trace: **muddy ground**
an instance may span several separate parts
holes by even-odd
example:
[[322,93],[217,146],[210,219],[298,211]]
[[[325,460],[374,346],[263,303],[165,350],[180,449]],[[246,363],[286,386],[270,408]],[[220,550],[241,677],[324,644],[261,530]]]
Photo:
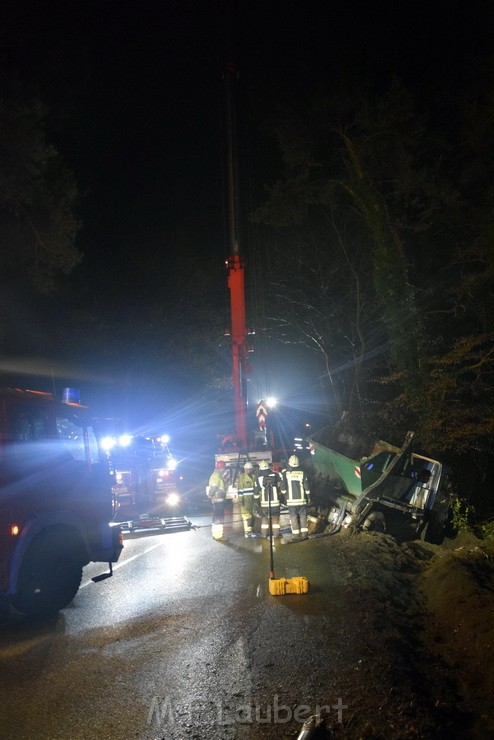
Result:
[[359,710],[340,725],[328,717],[316,736],[342,738],[494,738],[494,543],[478,539],[472,533],[462,532],[439,547],[418,541],[399,543],[390,535],[345,532],[331,538],[332,554],[348,567],[348,582],[360,587],[352,590],[355,600],[351,613],[355,637],[363,647],[357,675],[349,677],[344,688],[349,705],[358,706]]

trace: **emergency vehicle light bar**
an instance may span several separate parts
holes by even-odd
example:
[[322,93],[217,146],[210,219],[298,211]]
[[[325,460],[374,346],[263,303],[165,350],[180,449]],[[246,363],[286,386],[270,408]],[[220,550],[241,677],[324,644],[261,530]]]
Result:
[[80,390],[77,388],[64,388],[62,394],[62,401],[67,404],[72,403],[79,404],[81,403],[80,394]]

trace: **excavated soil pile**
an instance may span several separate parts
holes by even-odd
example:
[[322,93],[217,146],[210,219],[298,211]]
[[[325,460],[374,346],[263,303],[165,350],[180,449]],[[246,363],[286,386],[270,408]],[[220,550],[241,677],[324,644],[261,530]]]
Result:
[[343,723],[326,723],[330,736],[340,738],[474,738],[480,740],[494,736],[494,542],[487,543],[466,532],[440,546],[417,542],[399,543],[391,536],[374,533],[348,533],[332,538],[331,547],[335,556],[348,567],[348,582],[356,602],[350,605],[355,623],[355,639],[361,641],[362,653],[358,675],[349,679],[344,694],[358,710]]

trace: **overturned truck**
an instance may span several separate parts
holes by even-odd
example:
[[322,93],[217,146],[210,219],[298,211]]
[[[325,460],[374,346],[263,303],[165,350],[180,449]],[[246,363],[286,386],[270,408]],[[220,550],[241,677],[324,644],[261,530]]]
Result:
[[379,440],[369,442],[344,435],[333,435],[324,430],[308,438],[312,457],[307,462],[313,481],[312,489],[318,504],[319,519],[324,521],[326,534],[336,533],[342,528],[353,527],[389,533],[404,539],[419,538],[439,545],[443,541],[450,513],[451,473],[441,462],[411,451],[414,432],[408,432],[401,448]]

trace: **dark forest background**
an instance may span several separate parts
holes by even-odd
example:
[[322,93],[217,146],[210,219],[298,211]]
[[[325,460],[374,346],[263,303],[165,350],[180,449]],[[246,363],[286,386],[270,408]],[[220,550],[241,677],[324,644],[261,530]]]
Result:
[[59,391],[63,385],[77,385],[99,414],[127,417],[135,428],[166,422],[191,439],[214,435],[231,398],[227,287],[224,260],[228,253],[224,176],[223,72],[230,54],[241,69],[236,86],[243,251],[247,259],[248,317],[256,331],[254,383],[260,395],[276,385],[273,376],[287,374],[287,407],[312,417],[313,424],[329,424],[399,443],[409,428],[415,430],[417,447],[454,467],[460,493],[483,516],[493,516],[490,476],[493,472],[494,64],[491,3],[377,3],[372,13],[357,1],[331,15],[292,4],[229,3],[143,3],[51,3],[4,2],[1,13],[0,178],[0,367],[6,383]]

